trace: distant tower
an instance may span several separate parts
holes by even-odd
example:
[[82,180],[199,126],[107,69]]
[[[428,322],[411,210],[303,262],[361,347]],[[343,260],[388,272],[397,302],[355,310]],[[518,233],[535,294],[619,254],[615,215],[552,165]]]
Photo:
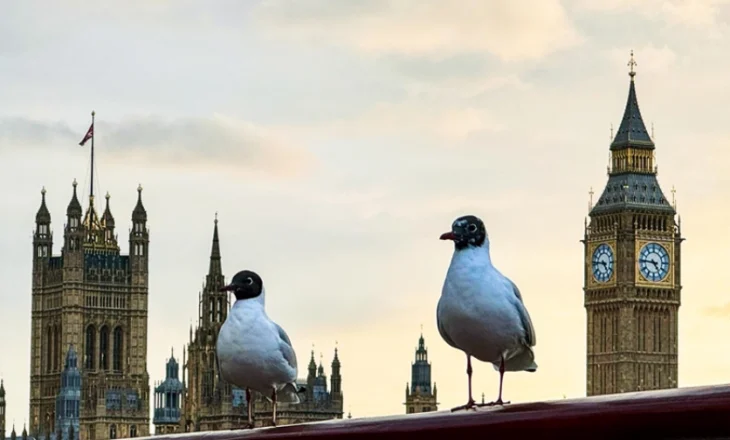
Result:
[[431,388],[431,365],[428,359],[428,355],[422,333],[415,354],[415,361],[412,365],[412,371],[410,387],[406,385],[406,400],[405,404],[407,413],[416,413],[437,411],[437,391],[435,382]]
[[61,386],[56,398],[56,412],[57,416],[56,425],[56,440],[78,440],[80,426],[79,422],[81,398],[81,374],[78,368],[78,361],[77,354],[73,346],[70,346],[66,354],[64,368],[61,374]]
[[334,356],[333,360],[331,364],[331,376],[330,380],[331,384],[331,398],[335,405],[336,406],[342,406],[343,402],[343,397],[341,383],[342,380],[340,372],[341,366],[338,354],[338,348],[335,348],[334,352]]
[[179,380],[179,365],[171,352],[171,356],[166,365],[166,379],[155,388],[154,417],[153,422],[155,426],[155,435],[179,432],[181,427],[180,423],[181,413],[181,397],[183,393],[184,387],[183,383]]
[[5,392],[4,383],[2,379],[0,379],[0,439],[5,440],[6,428],[6,407]]
[[611,164],[607,183],[597,203],[590,209],[590,223],[586,225],[584,237],[584,300],[587,316],[587,395],[596,395],[678,387],[678,316],[681,288],[680,268],[681,262],[680,245],[683,240],[674,205],[668,202],[658,182],[654,155],[655,145],[642,119],[636,94],[634,62],[632,53],[628,96],[621,124],[610,146]]

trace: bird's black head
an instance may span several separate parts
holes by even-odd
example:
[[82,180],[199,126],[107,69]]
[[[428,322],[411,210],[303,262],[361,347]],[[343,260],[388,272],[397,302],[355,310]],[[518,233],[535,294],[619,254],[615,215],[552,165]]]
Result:
[[244,270],[237,273],[232,279],[230,284],[221,288],[220,291],[224,292],[233,292],[237,300],[244,300],[258,297],[263,292],[263,283],[261,277],[253,271]]
[[487,239],[487,234],[483,221],[477,217],[472,215],[467,215],[458,218],[453,222],[451,231],[443,234],[440,237],[441,240],[452,240],[455,244],[456,249],[460,250],[470,246],[475,247],[479,247],[483,245]]

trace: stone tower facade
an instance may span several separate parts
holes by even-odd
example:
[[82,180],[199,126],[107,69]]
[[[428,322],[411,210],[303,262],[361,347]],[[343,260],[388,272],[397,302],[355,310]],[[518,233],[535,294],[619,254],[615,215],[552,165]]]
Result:
[[[231,306],[228,293],[219,291],[226,284],[222,271],[217,217],[214,223],[213,238],[208,273],[198,303],[198,324],[194,330],[191,325],[187,354],[183,353],[183,371],[182,380],[184,391],[182,402],[183,413],[180,419],[181,429],[186,432],[224,430],[242,427],[247,421],[247,410],[244,390],[232,386],[219,378],[216,353],[217,336]],[[307,394],[301,396],[304,402],[297,405],[279,404],[277,414],[277,425],[342,418],[343,412],[343,398],[339,356],[336,349],[332,365],[331,389],[327,391],[327,380],[321,362],[318,370],[313,357],[310,361],[308,379],[296,381],[301,385],[307,385]],[[269,426],[271,419],[271,405],[264,396],[254,393],[253,398],[255,426]]]
[[77,195],[77,186],[74,180],[72,197],[67,209],[61,254],[54,256],[50,214],[46,206],[46,190],[42,191],[41,205],[37,213],[33,239],[31,343],[31,369],[29,427],[32,437],[49,439],[56,431],[56,425],[60,415],[56,413],[56,399],[62,387],[64,347],[78,347],[81,384],[79,438],[83,440],[98,440],[149,435],[149,382],[146,359],[147,344],[149,234],[147,227],[147,214],[142,202],[142,187],[138,187],[138,199],[132,214],[132,227],[129,234],[130,255],[123,255],[120,251],[108,193],[104,212],[100,217],[95,210],[93,191],[85,215]]
[[658,182],[654,153],[655,145],[642,119],[637,99],[632,55],[628,98],[621,124],[610,146],[611,157],[607,183],[598,201],[591,209],[584,233],[585,271],[584,296],[587,318],[587,396],[678,387],[678,316],[681,288],[681,259],[680,246],[683,240],[673,203],[668,202]]
[[436,384],[431,385],[431,364],[428,360],[428,354],[423,336],[421,335],[418,342],[418,346],[415,353],[415,360],[411,367],[411,383],[406,385],[406,398],[405,405],[407,414],[426,412],[437,411],[437,391]]
[[181,405],[184,388],[184,384],[180,381],[179,374],[179,365],[172,352],[171,356],[166,365],[166,376],[164,381],[156,385],[155,392],[154,415],[153,421],[155,428],[155,435],[176,433],[181,431]]

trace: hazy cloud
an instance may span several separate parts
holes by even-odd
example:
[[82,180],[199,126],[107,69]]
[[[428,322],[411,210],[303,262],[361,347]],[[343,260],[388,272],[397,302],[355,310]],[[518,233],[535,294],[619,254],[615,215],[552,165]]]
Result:
[[587,0],[576,0],[575,4],[584,9],[599,12],[626,12],[630,11],[638,13],[649,19],[662,21],[669,25],[678,25],[689,28],[693,28],[707,33],[715,36],[719,30],[719,26],[723,21],[722,16],[728,14],[727,7],[730,3],[728,0],[644,0],[640,1],[626,0],[603,0],[599,1]]
[[[104,146],[105,152],[113,160],[154,162],[158,166],[200,166],[223,167],[280,176],[300,173],[314,164],[314,157],[307,151],[290,143],[279,134],[260,126],[218,115],[208,118],[187,118],[169,119],[153,116],[128,118],[116,123],[96,121],[96,141]],[[21,146],[48,148],[60,143],[78,144],[87,127],[72,130],[66,123],[41,121],[24,118],[0,118],[0,150],[8,150]]]
[[269,0],[262,3],[255,12],[260,23],[270,36],[312,41],[329,44],[350,46],[372,54],[391,53],[442,58],[453,54],[488,52],[506,61],[538,59],[553,52],[579,44],[582,40],[576,31],[559,1],[555,0],[543,0],[539,2],[524,0],[505,2],[498,0],[471,0],[459,2],[458,8],[452,2],[411,0],[393,2],[379,1],[334,3],[322,0],[303,2],[287,0]]

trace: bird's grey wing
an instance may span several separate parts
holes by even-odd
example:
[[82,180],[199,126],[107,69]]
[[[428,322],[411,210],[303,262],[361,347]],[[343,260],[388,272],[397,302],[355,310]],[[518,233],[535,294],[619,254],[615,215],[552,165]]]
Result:
[[535,330],[531,321],[531,319],[524,305],[520,290],[515,283],[508,279],[510,283],[513,290],[515,296],[518,300],[517,308],[522,324],[525,329],[526,333],[525,338],[525,342],[531,347],[536,345],[536,337]]
[[443,324],[440,319],[439,316],[440,315],[439,310],[441,308],[441,304],[440,301],[437,307],[437,327],[439,332],[441,336],[444,340],[448,344],[453,347],[459,349],[457,346],[451,339],[444,328]]
[[280,326],[278,324],[274,323],[279,335],[280,341],[280,349],[285,359],[294,370],[298,372],[297,366],[297,362],[296,355],[291,342],[287,334],[284,329]]

